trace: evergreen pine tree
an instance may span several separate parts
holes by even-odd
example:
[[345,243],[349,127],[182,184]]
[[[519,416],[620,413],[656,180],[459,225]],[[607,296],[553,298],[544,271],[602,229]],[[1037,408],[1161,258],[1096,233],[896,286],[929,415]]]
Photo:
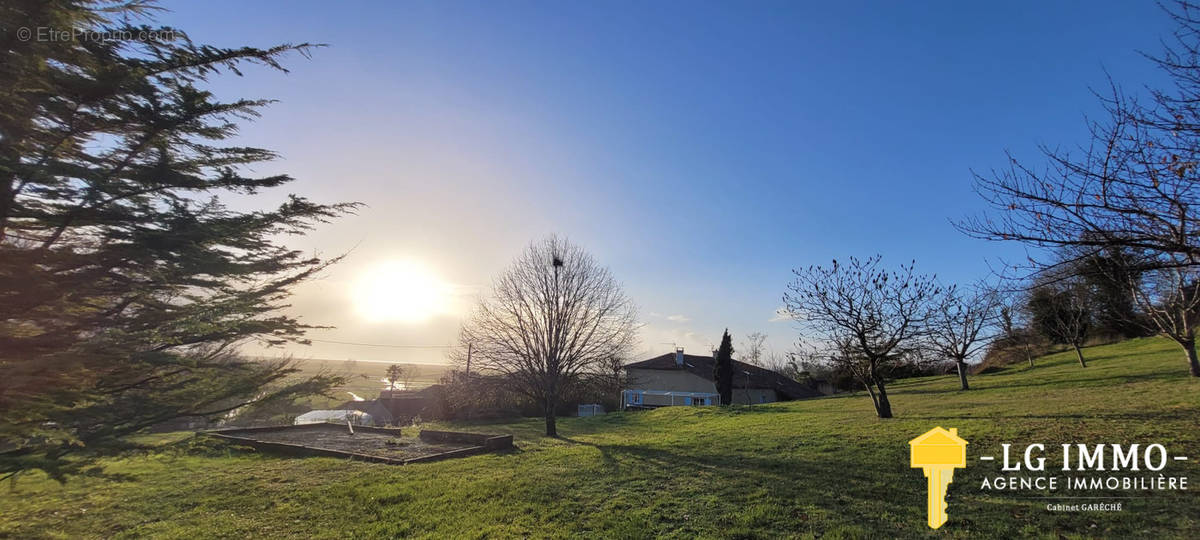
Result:
[[[216,194],[247,196],[288,183],[290,176],[245,177],[246,166],[275,158],[271,151],[221,143],[236,133],[238,121],[254,118],[268,101],[255,99],[220,101],[201,87],[209,77],[253,64],[286,71],[278,62],[286,53],[308,54],[312,44],[223,48],[195,44],[177,29],[133,24],[152,15],[156,7],[145,2],[38,0],[0,3],[0,167],[0,478],[28,469],[41,469],[60,479],[88,463],[84,457],[121,447],[124,437],[161,422],[186,417],[216,417],[242,406],[324,391],[339,380],[329,375],[298,377],[290,363],[250,361],[235,354],[237,344],[248,341],[271,344],[301,341],[309,326],[280,312],[291,288],[333,262],[287,248],[277,240],[354,209],[353,204],[321,205],[292,194],[278,208],[240,213],[223,206]],[[19,36],[13,27],[96,30],[118,39],[46,40]]]

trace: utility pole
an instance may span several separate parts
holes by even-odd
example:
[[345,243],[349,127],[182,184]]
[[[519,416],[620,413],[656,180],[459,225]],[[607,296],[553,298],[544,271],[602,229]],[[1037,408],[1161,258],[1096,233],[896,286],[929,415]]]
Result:
[[[470,390],[470,368],[473,344],[472,342],[468,342],[468,346],[464,382]],[[467,407],[465,416],[468,420],[472,417],[472,407]]]

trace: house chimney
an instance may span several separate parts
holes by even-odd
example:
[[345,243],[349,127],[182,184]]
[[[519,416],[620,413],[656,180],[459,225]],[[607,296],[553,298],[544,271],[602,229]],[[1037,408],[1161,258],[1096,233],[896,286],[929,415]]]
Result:
[[684,363],[684,348],[680,347],[676,348],[675,355],[675,362],[678,367],[682,367]]

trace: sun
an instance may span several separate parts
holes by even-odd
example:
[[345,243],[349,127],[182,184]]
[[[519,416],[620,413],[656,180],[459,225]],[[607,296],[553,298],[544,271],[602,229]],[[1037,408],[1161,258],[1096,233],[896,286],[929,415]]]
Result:
[[416,323],[426,321],[439,314],[446,313],[449,307],[450,293],[449,287],[426,265],[410,260],[400,260],[376,264],[361,275],[355,284],[353,292],[353,301],[359,314],[370,322],[389,322]]

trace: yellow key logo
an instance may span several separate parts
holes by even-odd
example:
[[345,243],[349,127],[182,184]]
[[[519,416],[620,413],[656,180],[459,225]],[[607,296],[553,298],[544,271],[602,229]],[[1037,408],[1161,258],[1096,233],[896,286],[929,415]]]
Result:
[[957,436],[957,428],[945,429],[939,426],[915,438],[909,442],[911,453],[910,465],[914,468],[922,468],[928,481],[927,507],[929,528],[937,529],[947,521],[945,496],[947,487],[953,480],[954,469],[966,467],[966,447],[969,442]]

